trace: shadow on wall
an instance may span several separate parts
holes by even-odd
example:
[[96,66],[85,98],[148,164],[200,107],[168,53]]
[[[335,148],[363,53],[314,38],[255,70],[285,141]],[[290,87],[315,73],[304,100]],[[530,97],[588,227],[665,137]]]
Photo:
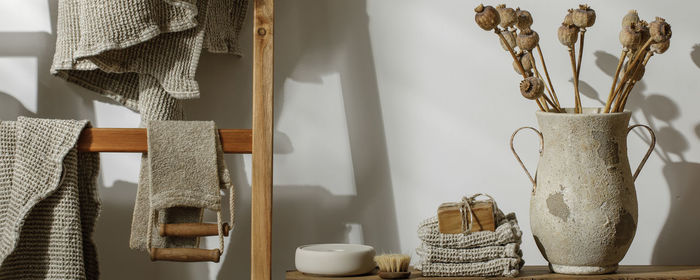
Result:
[[[657,239],[652,257],[651,263],[658,265],[695,265],[700,264],[700,242],[697,238],[697,234],[700,230],[700,206],[695,199],[700,196],[700,163],[686,160],[685,154],[689,148],[688,141],[672,122],[680,117],[680,112],[677,104],[663,94],[657,93],[647,93],[645,83],[641,79],[630,95],[628,105],[629,110],[640,113],[633,115],[632,123],[647,123],[655,132],[657,136],[657,146],[653,152],[664,162],[662,172],[667,182],[671,199],[669,213],[663,228]],[[602,50],[595,53],[597,66],[612,78],[619,58]],[[700,68],[700,48],[697,44],[691,53],[692,61]],[[650,143],[650,138],[645,134],[634,131],[644,142]],[[696,127],[696,133],[700,139],[700,123]],[[643,120],[638,120],[637,115],[643,116]],[[598,97],[597,93],[589,96]],[[597,99],[603,104],[603,100]]]
[[[276,122],[284,109],[284,101],[296,92],[284,92],[284,84],[287,79],[309,83],[321,83],[324,75],[337,73],[341,81],[357,196],[333,195],[328,190],[331,186],[275,185],[273,213],[273,279],[283,279],[285,270],[294,269],[294,251],[297,246],[310,243],[347,242],[348,224],[361,224],[364,243],[375,246],[378,252],[399,250],[398,233],[383,121],[370,42],[366,1],[348,1],[301,0],[277,3],[275,49],[275,108]],[[246,25],[241,44],[246,53],[241,60],[209,54],[203,54],[199,76],[203,98],[189,102],[187,116],[191,119],[215,119],[220,127],[250,127],[251,57],[250,25]],[[228,157],[229,167],[236,175],[238,193],[236,230],[217,279],[246,278],[250,270],[249,250],[250,218],[250,186],[245,178],[243,157]],[[284,132],[275,131],[275,154],[293,153],[293,141]]]

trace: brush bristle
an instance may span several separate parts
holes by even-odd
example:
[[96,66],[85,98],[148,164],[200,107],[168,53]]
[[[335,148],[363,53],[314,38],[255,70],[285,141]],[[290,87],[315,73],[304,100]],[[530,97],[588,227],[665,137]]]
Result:
[[374,259],[378,266],[381,272],[404,272],[408,271],[408,268],[410,263],[411,257],[407,255],[397,254],[387,254],[383,255],[377,256]]

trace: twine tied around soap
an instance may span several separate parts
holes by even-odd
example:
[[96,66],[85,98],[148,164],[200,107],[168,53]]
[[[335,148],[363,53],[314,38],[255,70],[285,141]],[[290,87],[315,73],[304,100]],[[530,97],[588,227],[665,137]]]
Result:
[[466,228],[464,230],[464,234],[469,234],[471,230],[474,220],[468,218],[474,216],[473,209],[472,211],[471,205],[477,202],[476,198],[480,196],[485,196],[489,199],[481,200],[477,200],[480,202],[489,202],[493,203],[494,212],[497,212],[498,208],[495,200],[491,196],[487,194],[478,193],[468,197],[463,197],[461,202],[458,202],[460,209],[462,220],[463,228],[466,224]]

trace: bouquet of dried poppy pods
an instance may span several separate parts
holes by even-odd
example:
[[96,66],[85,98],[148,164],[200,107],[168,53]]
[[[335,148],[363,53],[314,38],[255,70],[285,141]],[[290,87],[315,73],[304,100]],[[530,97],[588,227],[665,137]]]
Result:
[[[509,8],[502,4],[495,7],[482,5],[475,7],[475,20],[481,28],[488,31],[492,30],[499,36],[501,45],[514,58],[513,66],[516,72],[524,77],[519,86],[521,93],[525,98],[534,100],[542,111],[563,112],[550,78],[539,42],[539,34],[530,28],[533,22],[532,16],[528,11]],[[623,19],[620,39],[623,49],[604,111],[606,113],[623,111],[628,97],[636,82],[640,80],[644,73],[645,67],[653,54],[665,52],[668,48],[671,35],[670,25],[660,18],[648,24],[640,19],[635,11],[630,11]],[[569,9],[557,33],[559,41],[568,48],[573,74],[575,105],[574,113],[582,113],[582,108],[579,90],[579,79],[586,29],[594,25],[596,18],[595,11],[587,5],[579,5],[579,9]],[[544,78],[539,72],[533,51],[536,48],[544,73]],[[575,44],[579,41],[579,51],[577,59]],[[546,77],[547,83],[543,82]]]

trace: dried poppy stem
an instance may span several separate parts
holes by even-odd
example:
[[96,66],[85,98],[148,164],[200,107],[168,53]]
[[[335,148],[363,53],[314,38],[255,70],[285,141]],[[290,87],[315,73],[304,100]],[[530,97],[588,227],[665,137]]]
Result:
[[584,40],[585,36],[586,28],[581,28],[580,35],[580,43],[579,48],[578,63],[576,69],[575,84],[576,90],[575,88],[576,98],[576,108],[578,109],[577,113],[581,113],[582,109],[582,106],[578,88],[579,82],[580,71],[581,67],[583,50],[584,46]]
[[[519,68],[521,75],[522,73],[523,78],[527,78],[527,74],[524,69],[521,62],[517,58],[513,49],[504,37],[501,32],[501,31],[498,27],[494,27],[494,32],[499,36],[501,41],[507,46],[509,52],[516,63],[517,67]],[[536,100],[538,105],[542,111],[547,112],[540,102]]]
[[553,100],[556,104],[559,109],[561,106],[559,102],[558,98],[552,84],[547,68],[542,52],[539,42],[536,47],[541,61],[542,61],[543,68],[549,87],[551,90],[550,94]]
[[605,106],[604,113],[608,113],[610,112],[610,108],[615,98],[615,96],[614,92],[622,66],[628,50],[627,48],[623,48],[615,73],[613,82],[610,91],[608,99]]
[[576,67],[575,49],[575,45],[571,45],[569,48],[569,53],[571,61],[572,68],[574,80],[575,98],[575,113],[580,113],[580,106],[579,108],[580,101],[580,97],[578,89],[578,81],[576,78],[577,74]]
[[[550,100],[546,95],[542,95],[542,97],[541,97],[544,101],[546,106],[548,102],[554,109],[557,112],[561,112],[559,106]],[[532,54],[532,52],[530,52],[530,56],[529,57],[536,76],[537,77],[541,79],[543,79],[542,78],[536,66],[536,64]],[[545,86],[545,88],[549,93],[551,96],[552,94],[549,88]]]
[[494,27],[494,32],[499,36],[502,41],[507,47],[509,52],[516,63],[520,71],[520,72],[524,78],[528,78],[526,72],[523,67],[521,62],[517,59],[516,55],[513,49],[505,38],[502,34],[500,29],[497,26],[495,29]]
[[615,108],[614,112],[622,112],[627,101],[629,94],[634,86],[635,82],[637,81],[630,81],[626,87],[624,89],[622,94],[618,100],[620,104],[616,104],[616,108]]
[[638,64],[646,49],[653,41],[650,37],[647,41],[637,52],[637,54],[633,57],[635,58],[628,61],[628,66],[618,87],[615,91],[616,96],[619,92],[621,92],[622,86],[623,85],[627,82],[632,69],[636,69],[636,65]]
[[[622,96],[620,97],[620,101],[616,108],[615,112],[620,112],[624,111],[628,97],[631,92],[637,81],[636,79],[632,79],[627,86],[623,92]],[[637,65],[633,73],[633,76],[636,76],[638,71],[639,72],[642,68],[642,67],[646,67],[647,64],[650,59],[654,54],[653,52],[647,52],[647,53],[644,60],[641,64],[642,65]]]
[[536,101],[536,103],[539,107],[541,111],[546,112],[548,111],[542,106],[542,105],[539,99],[534,100]]

